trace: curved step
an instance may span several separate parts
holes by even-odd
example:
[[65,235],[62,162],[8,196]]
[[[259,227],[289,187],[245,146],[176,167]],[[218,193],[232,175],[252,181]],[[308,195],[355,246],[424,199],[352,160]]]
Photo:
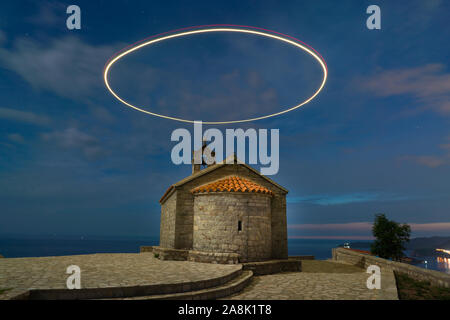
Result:
[[241,268],[220,277],[189,282],[162,284],[157,284],[123,287],[115,287],[89,288],[73,290],[65,289],[33,289],[13,298],[21,300],[76,300],[99,299],[123,299],[128,297],[132,298],[142,296],[159,296],[195,292],[223,286],[240,277],[243,272]]
[[211,300],[226,297],[241,291],[250,281],[253,275],[253,272],[249,270],[245,270],[237,277],[233,279],[227,283],[216,287],[195,291],[179,293],[159,295],[144,296],[128,298],[124,298],[127,300]]

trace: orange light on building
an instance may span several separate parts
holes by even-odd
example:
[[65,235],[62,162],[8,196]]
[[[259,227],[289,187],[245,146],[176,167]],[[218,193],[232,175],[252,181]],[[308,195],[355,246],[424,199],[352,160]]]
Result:
[[450,269],[450,260],[449,258],[437,257],[437,260],[438,264],[443,265],[444,268],[446,269]]

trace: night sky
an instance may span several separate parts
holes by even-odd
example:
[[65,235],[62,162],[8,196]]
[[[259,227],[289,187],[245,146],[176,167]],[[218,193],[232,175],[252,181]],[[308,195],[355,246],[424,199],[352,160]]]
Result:
[[[298,38],[315,48],[328,64],[329,76],[325,88],[316,99],[298,110],[269,119],[243,124],[207,126],[220,129],[257,128],[280,129],[280,171],[272,179],[288,189],[288,237],[364,239],[371,236],[370,227],[376,213],[385,213],[390,219],[411,224],[414,236],[450,235],[450,26],[448,22],[450,1],[317,1],[60,1],[1,1],[0,11],[0,235],[49,235],[159,237],[160,207],[158,201],[169,185],[189,175],[192,167],[172,164],[170,135],[175,128],[193,129],[193,125],[150,116],[128,108],[113,98],[103,83],[103,67],[110,57],[126,46],[155,34],[190,26],[214,24],[246,25],[270,29]],[[285,109],[310,96],[319,85],[322,75],[318,63],[308,55],[277,41],[251,35],[214,33],[170,40],[141,50],[125,58],[111,70],[111,83],[120,95],[150,111],[202,121],[230,120],[263,115]],[[71,3],[81,7],[81,30],[68,30],[66,9]],[[368,30],[366,9],[371,3],[381,7],[381,30]]]

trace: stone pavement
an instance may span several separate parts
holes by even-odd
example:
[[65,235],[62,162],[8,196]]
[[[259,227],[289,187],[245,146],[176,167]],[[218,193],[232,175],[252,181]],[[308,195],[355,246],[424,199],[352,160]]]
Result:
[[[99,254],[53,257],[0,259],[0,299],[8,299],[31,289],[65,289],[67,277],[66,270],[69,265],[78,265],[81,269],[81,288],[106,288],[110,287],[176,283],[204,280],[224,276],[240,269],[242,265],[227,265],[191,262],[185,261],[162,261],[156,258],[149,252],[139,254]],[[369,276],[364,270],[348,264],[329,261],[311,260],[302,260],[302,272],[283,273],[253,277],[249,285],[242,292],[227,298],[234,299],[261,299],[265,300],[286,299],[368,299],[398,299],[394,276],[392,272],[382,270],[381,290],[369,290],[366,286],[366,282]],[[11,289],[6,291],[2,289]]]
[[381,285],[381,290],[369,290],[366,286],[366,282],[369,276],[364,270],[351,265],[327,261],[313,260],[304,260],[302,263],[303,272],[295,273],[283,273],[268,275],[254,277],[249,285],[241,292],[225,299],[247,299],[276,300],[280,299],[291,300],[396,300],[398,299],[394,276],[392,272],[382,270]]
[[[81,288],[102,288],[109,287],[177,283],[210,279],[226,275],[240,269],[241,265],[227,265],[200,263],[183,261],[164,261],[154,258],[153,254],[149,253],[133,254],[99,254],[30,258],[12,258],[0,259],[0,299],[9,299],[30,289],[65,289],[68,276],[65,271],[69,265],[78,265],[81,270]],[[2,293],[1,289],[11,289]]]

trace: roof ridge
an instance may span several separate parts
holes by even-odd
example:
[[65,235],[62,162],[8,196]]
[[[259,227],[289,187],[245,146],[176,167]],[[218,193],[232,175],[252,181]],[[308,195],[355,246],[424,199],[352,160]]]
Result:
[[[186,177],[179,181],[173,184],[174,187],[179,186],[206,174],[219,168],[226,165],[232,165],[224,162],[226,161],[222,161],[215,164],[211,165],[204,169],[196,173]],[[252,167],[236,158],[237,163],[235,164],[243,166],[247,168],[266,180],[278,188],[286,192],[287,194],[288,190],[277,183],[268,177],[262,174]]]
[[209,166],[202,170],[184,178],[170,186],[160,199],[159,202],[162,204],[167,198],[173,189],[177,188],[189,182],[209,173],[226,165],[237,165],[242,166],[253,172],[257,175],[264,179],[277,188],[288,194],[288,190],[277,183],[268,177],[262,174],[255,169],[249,165],[241,161],[234,155],[234,159],[237,161],[233,164],[226,163],[226,158],[225,160]]
[[191,193],[198,193],[221,192],[233,192],[252,193],[256,193],[267,194],[272,196],[274,193],[269,189],[257,183],[246,178],[234,175],[231,175],[226,177],[218,179],[212,182],[196,187],[191,190]]

